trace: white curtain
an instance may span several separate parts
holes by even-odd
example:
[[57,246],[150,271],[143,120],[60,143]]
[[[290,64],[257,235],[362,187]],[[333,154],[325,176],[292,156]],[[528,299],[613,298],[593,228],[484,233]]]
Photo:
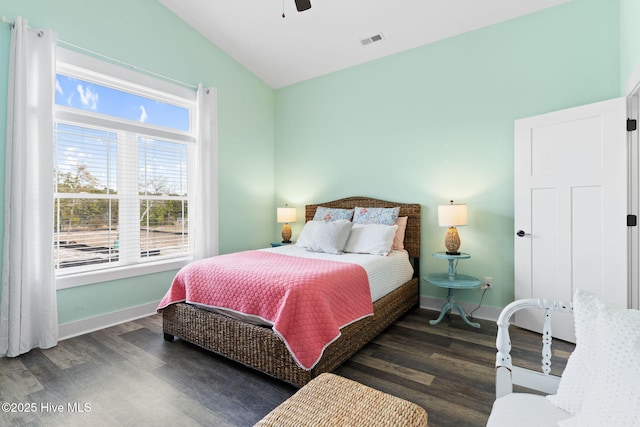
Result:
[[197,95],[198,103],[198,139],[196,153],[195,216],[190,233],[194,238],[194,259],[201,259],[217,255],[219,250],[218,241],[218,210],[217,161],[217,91],[212,88],[204,88],[199,84]]
[[36,347],[48,348],[56,345],[58,336],[58,324],[52,241],[53,225],[53,105],[55,74],[55,55],[56,37],[55,32],[29,29],[26,20],[17,17],[12,32],[9,63],[5,190],[5,211],[2,286],[0,297],[0,353],[15,357]]

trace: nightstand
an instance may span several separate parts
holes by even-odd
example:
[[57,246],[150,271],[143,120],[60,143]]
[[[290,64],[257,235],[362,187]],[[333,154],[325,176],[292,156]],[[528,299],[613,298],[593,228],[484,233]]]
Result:
[[272,246],[270,247],[279,247],[281,246],[293,244],[294,242],[287,243],[279,242],[273,242],[269,244]]
[[457,274],[455,273],[454,262],[463,259],[471,258],[469,254],[461,253],[457,255],[450,255],[443,252],[438,252],[431,254],[434,258],[447,259],[449,263],[448,273],[432,273],[423,278],[434,286],[440,287],[448,289],[448,293],[447,302],[443,305],[439,317],[435,320],[428,321],[431,325],[435,325],[441,322],[446,314],[450,311],[454,309],[458,311],[464,321],[469,325],[476,328],[480,327],[479,323],[472,322],[468,319],[464,310],[455,300],[454,295],[455,290],[459,290],[480,288],[482,284],[481,280],[474,277]]

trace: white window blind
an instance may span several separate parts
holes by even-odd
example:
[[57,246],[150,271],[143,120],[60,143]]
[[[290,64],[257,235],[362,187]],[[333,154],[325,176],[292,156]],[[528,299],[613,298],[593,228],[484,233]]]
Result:
[[58,122],[55,126],[54,143],[54,251],[55,265],[57,269],[82,266],[92,264],[110,263],[118,260],[118,229],[119,207],[117,179],[117,154],[118,140],[116,132],[107,131]]

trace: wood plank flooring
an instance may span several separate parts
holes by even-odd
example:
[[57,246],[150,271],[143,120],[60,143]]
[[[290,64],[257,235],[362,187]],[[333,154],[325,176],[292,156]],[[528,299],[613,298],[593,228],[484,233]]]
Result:
[[[5,426],[251,426],[296,391],[294,387],[181,341],[167,342],[163,340],[161,316],[152,316],[60,342],[54,349],[34,350],[20,357],[0,359],[0,402],[6,403],[0,412],[0,425]],[[400,319],[334,372],[340,375],[419,404],[428,411],[430,427],[463,426],[485,426],[494,398],[495,322],[481,321],[481,329],[469,328],[457,315],[449,316],[439,325],[430,326],[427,321],[438,317],[436,312],[416,308]],[[531,367],[540,365],[540,335],[511,327],[514,360]],[[553,371],[560,372],[574,345],[554,340]]]

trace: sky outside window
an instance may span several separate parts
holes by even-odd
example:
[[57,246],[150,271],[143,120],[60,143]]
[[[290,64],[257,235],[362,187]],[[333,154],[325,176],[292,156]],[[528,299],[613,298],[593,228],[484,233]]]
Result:
[[124,119],[166,127],[176,130],[189,131],[189,109],[129,93],[57,73],[56,78],[56,91],[55,104],[94,112]]

